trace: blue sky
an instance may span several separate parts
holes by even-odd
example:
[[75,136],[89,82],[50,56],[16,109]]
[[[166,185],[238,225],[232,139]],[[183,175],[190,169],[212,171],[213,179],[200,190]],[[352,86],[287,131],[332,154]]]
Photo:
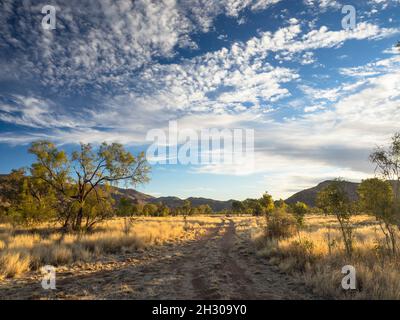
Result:
[[[354,181],[373,175],[373,168],[368,162],[368,155],[373,147],[385,143],[400,127],[400,56],[394,45],[400,38],[400,0],[297,0],[174,0],[152,1],[148,0],[40,1],[3,0],[0,5],[0,172],[5,173],[14,168],[28,165],[33,160],[26,152],[30,143],[38,139],[49,139],[70,151],[80,142],[118,141],[134,152],[147,149],[146,134],[151,129],[166,129],[170,120],[177,120],[181,129],[228,128],[255,129],[255,160],[253,166],[217,165],[154,165],[150,183],[139,189],[152,195],[201,196],[221,199],[257,197],[267,190],[279,199],[321,181],[339,176]],[[43,30],[41,8],[48,3],[57,8],[56,30]],[[354,29],[344,30],[342,26],[343,5],[353,5],[356,9],[357,22]]]

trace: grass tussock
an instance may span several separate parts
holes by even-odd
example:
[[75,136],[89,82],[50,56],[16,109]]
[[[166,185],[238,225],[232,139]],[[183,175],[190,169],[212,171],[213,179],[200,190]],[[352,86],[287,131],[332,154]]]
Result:
[[62,234],[55,229],[50,233],[51,226],[43,224],[33,230],[27,229],[14,229],[8,225],[0,225],[0,278],[11,278],[18,277],[31,270],[38,270],[45,265],[61,266],[77,262],[87,262],[99,259],[104,255],[133,252],[139,249],[145,249],[150,246],[162,244],[166,242],[194,238],[206,232],[206,228],[213,227],[220,219],[211,217],[198,217],[188,218],[188,223],[184,223],[183,218],[179,217],[157,218],[146,217],[130,221],[126,219],[116,219],[104,222],[93,233],[85,234]]
[[29,255],[24,254],[20,252],[5,251],[0,254],[0,267],[1,271],[0,275],[3,277],[18,277],[29,269],[30,263],[30,259]]
[[[358,216],[354,218],[353,223],[355,227],[354,246],[354,252],[351,257],[347,256],[336,221],[333,217],[311,216],[306,218],[306,228],[298,234],[285,239],[272,239],[266,236],[261,229],[253,235],[253,239],[258,249],[258,254],[268,258],[270,262],[279,266],[281,270],[298,276],[321,297],[340,299],[400,299],[400,257],[392,256],[385,244],[384,237],[375,221],[369,216]],[[356,268],[357,290],[344,291],[340,283],[345,275],[341,273],[342,266],[351,265]]]

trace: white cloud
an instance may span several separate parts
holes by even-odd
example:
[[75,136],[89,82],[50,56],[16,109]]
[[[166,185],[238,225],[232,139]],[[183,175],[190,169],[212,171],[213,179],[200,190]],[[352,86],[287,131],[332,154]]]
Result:
[[354,77],[365,77],[381,75],[391,71],[395,68],[399,68],[400,64],[400,56],[394,56],[389,58],[369,63],[363,66],[354,67],[348,68],[343,68],[339,71],[344,75]]
[[320,9],[335,8],[339,8],[340,6],[340,2],[335,0],[304,0],[304,3],[309,6],[313,7],[317,7]]
[[[324,27],[302,35],[299,24],[292,24],[273,33],[266,32],[245,42],[236,42],[229,49],[225,48],[190,59],[183,60],[180,64],[153,64],[136,75],[134,85],[126,88],[126,93],[108,97],[103,96],[101,105],[84,110],[84,114],[75,115],[67,109],[61,110],[48,101],[35,98],[19,97],[12,111],[4,103],[0,117],[3,121],[23,125],[58,129],[56,137],[79,140],[79,134],[86,140],[90,133],[91,141],[109,136],[120,137],[123,131],[125,142],[138,143],[146,130],[164,126],[168,120],[206,114],[211,116],[224,115],[240,116],[249,113],[261,116],[270,111],[270,104],[291,94],[284,84],[300,79],[297,71],[288,68],[274,67],[267,60],[271,52],[285,52],[290,55],[307,54],[312,49],[335,47],[350,39],[373,39],[393,34],[398,30],[381,28],[367,24],[360,24],[358,28],[350,32],[342,31],[330,31]],[[331,102],[336,101],[341,93],[354,91],[360,84],[324,90],[301,86],[306,94]],[[76,133],[69,132],[62,134],[60,127],[76,128]],[[385,66],[385,60],[375,63],[379,66]],[[103,133],[98,127],[108,128]]]
[[[126,85],[132,77],[132,73],[149,64],[159,57],[172,57],[178,47],[196,48],[197,44],[189,38],[192,33],[209,31],[214,19],[221,14],[236,17],[246,8],[253,10],[263,10],[281,0],[248,0],[244,1],[230,0],[188,0],[184,1],[170,0],[153,1],[149,0],[122,0],[118,1],[104,0],[91,1],[86,3],[79,0],[74,0],[57,7],[57,31],[43,31],[40,24],[41,18],[39,5],[30,0],[20,3],[9,0],[4,0],[0,6],[0,31],[3,40],[0,44],[0,49],[13,50],[10,69],[19,70],[19,78],[37,76],[46,85],[65,89],[84,89],[85,85],[105,87],[111,85]],[[18,19],[18,23],[13,24],[11,19]],[[25,50],[30,45],[29,52]]]
[[72,115],[67,115],[64,110],[52,102],[48,100],[35,97],[30,97],[19,95],[13,95],[8,99],[9,101],[0,102],[0,119],[1,121],[24,126],[36,128],[45,128],[68,127],[72,128],[79,125],[78,119]]
[[[10,1],[3,1],[0,23],[0,31],[5,41],[0,44],[0,49],[13,48],[15,53],[12,60],[0,62],[2,80],[25,74],[16,74],[14,70],[24,70],[29,80],[32,74],[41,78],[46,85],[54,86],[59,93],[72,89],[78,94],[88,86],[95,91],[99,89],[98,104],[74,113],[73,108],[63,107],[39,95],[10,95],[0,101],[0,120],[11,124],[38,129],[47,129],[43,134],[27,128],[16,133],[2,133],[0,141],[16,144],[27,143],[38,138],[50,138],[59,143],[117,141],[127,144],[142,144],[147,130],[166,127],[169,120],[178,120],[182,128],[252,128],[256,130],[256,157],[254,166],[210,166],[197,168],[198,172],[221,174],[262,174],[282,182],[270,187],[274,193],[289,192],[292,182],[299,177],[304,180],[341,175],[357,179],[371,172],[366,158],[373,143],[382,143],[397,129],[400,119],[398,90],[400,86],[399,55],[364,65],[340,70],[341,74],[350,77],[344,83],[328,88],[301,80],[300,68],[317,62],[317,50],[339,48],[349,40],[377,40],[399,33],[400,28],[384,28],[372,23],[359,23],[355,30],[331,30],[324,26],[314,30],[305,29],[300,19],[291,19],[288,25],[273,32],[262,32],[246,41],[235,41],[230,46],[187,59],[179,59],[169,63],[157,62],[157,58],[173,57],[178,47],[197,47],[190,36],[195,33],[210,31],[217,16],[223,14],[241,21],[244,10],[263,10],[279,0],[212,1],[208,0],[190,0],[183,2],[168,0],[153,2],[148,0],[112,2],[108,0],[100,0],[97,4],[72,1],[70,6],[61,8],[58,34],[32,30],[33,16],[25,16],[17,9],[22,18],[15,31],[28,35],[25,40],[15,37],[7,22],[16,6]],[[272,113],[277,102],[292,96],[291,87],[300,88],[305,96],[288,102],[287,106],[305,112],[289,116],[283,120],[277,120]],[[307,4],[325,8],[334,8],[339,2],[325,0],[317,1],[307,0]],[[25,42],[38,44],[28,53],[24,48]],[[107,88],[112,86],[118,87],[117,93]],[[89,26],[84,30],[80,30],[84,21]],[[27,6],[36,11],[36,6]]]
[[[400,116],[400,94],[398,90],[400,86],[400,67],[392,64],[389,72],[371,78],[355,81],[330,90],[313,90],[307,93],[312,96],[323,97],[331,102],[323,106],[315,105],[307,109],[305,114],[283,121],[273,120],[268,114],[261,118],[257,118],[251,123],[251,127],[255,129],[255,143],[256,149],[254,165],[216,165],[197,168],[200,173],[231,174],[262,174],[266,176],[265,184],[272,193],[277,196],[286,196],[302,188],[309,187],[320,181],[340,176],[352,180],[359,180],[373,175],[373,168],[368,159],[369,154],[375,146],[387,143],[393,133],[399,130]],[[384,59],[373,63],[378,69],[380,65],[388,65],[388,61],[394,62],[397,57],[393,57],[388,60]]]

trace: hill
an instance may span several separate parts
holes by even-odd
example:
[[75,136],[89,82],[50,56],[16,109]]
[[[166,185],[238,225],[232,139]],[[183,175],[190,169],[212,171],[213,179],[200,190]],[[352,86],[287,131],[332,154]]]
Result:
[[[329,184],[333,182],[328,180],[320,183],[316,186],[308,189],[303,190],[293,195],[284,201],[289,204],[293,204],[297,202],[302,202],[312,207],[316,205],[316,200],[317,194],[329,185]],[[356,201],[358,199],[357,190],[359,183],[356,183],[344,181],[344,188],[349,197],[352,201]]]
[[113,195],[114,199],[118,201],[122,197],[126,198],[136,203],[140,203],[144,204],[149,203],[162,203],[171,208],[175,208],[183,206],[185,200],[189,200],[193,207],[197,207],[201,205],[209,205],[215,213],[216,212],[221,211],[225,209],[229,210],[231,209],[233,200],[223,201],[206,198],[194,197],[190,197],[186,199],[182,199],[178,197],[173,196],[155,197],[132,189],[114,188],[116,189]]
[[[303,202],[309,206],[316,206],[316,200],[317,194],[331,183],[334,182],[329,180],[320,183],[316,186],[308,189],[303,190],[293,195],[284,201],[289,204],[293,204],[297,202]],[[343,181],[344,187],[345,190],[350,199],[350,200],[354,201],[358,200],[357,190],[360,183],[349,182],[347,181]],[[395,181],[391,181],[392,187],[394,187],[396,183]]]

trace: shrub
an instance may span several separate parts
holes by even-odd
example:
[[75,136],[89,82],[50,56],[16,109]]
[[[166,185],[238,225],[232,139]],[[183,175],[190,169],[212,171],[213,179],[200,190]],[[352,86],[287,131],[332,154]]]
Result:
[[273,211],[267,218],[266,234],[268,238],[282,239],[287,238],[292,236],[296,233],[297,229],[297,224],[296,219],[283,208],[280,208]]
[[304,222],[304,218],[305,216],[308,212],[308,207],[305,203],[301,202],[298,202],[294,204],[291,209],[297,221],[298,226],[301,227],[303,226]]

